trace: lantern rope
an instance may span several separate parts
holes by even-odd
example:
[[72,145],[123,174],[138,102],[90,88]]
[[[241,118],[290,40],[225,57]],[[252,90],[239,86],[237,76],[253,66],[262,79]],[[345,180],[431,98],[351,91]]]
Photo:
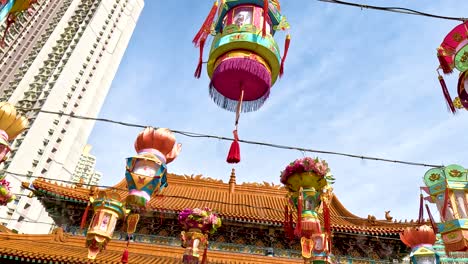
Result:
[[317,0],[317,1],[330,3],[350,6],[357,7],[363,9],[371,9],[375,10],[391,12],[398,13],[423,16],[440,19],[460,21],[464,22],[468,20],[468,18],[457,17],[453,17],[437,15],[427,13],[418,11],[412,9],[397,7],[389,7],[375,6],[356,3],[336,0]]
[[[387,158],[376,157],[333,151],[321,150],[302,147],[283,145],[272,143],[240,139],[237,141],[247,144],[256,145],[280,149],[293,150],[304,152],[324,154],[354,158],[364,160],[369,160],[400,164],[436,168],[444,167],[444,165],[432,164],[428,163],[399,160]],[[104,118],[97,118],[78,115],[72,113],[68,114],[67,113],[45,110],[43,110],[36,108],[15,107],[20,110],[38,112],[48,114],[53,114],[61,116],[66,116],[72,118],[86,120],[96,121],[120,125],[129,127],[142,128],[148,127],[150,125],[144,125],[120,121]],[[234,138],[225,137],[221,136],[185,131],[170,129],[174,133],[188,137],[197,138],[208,138],[229,141],[234,141]]]

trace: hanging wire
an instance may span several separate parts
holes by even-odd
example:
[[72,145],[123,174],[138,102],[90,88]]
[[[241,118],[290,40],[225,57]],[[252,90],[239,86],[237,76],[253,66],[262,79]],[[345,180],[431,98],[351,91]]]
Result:
[[[400,164],[436,168],[444,167],[443,165],[431,164],[427,163],[407,161],[376,157],[367,156],[333,151],[319,150],[302,147],[289,146],[271,143],[239,139],[239,142],[247,144],[276,148],[278,149],[295,150],[303,152],[315,153],[342,156],[350,158],[355,158],[365,160],[369,160]],[[55,111],[43,110],[36,108],[32,108],[16,107],[17,109],[27,111],[34,111],[47,114],[53,114],[77,119],[97,121],[115,124],[129,127],[144,128],[149,125],[144,125],[102,118],[96,118],[83,116],[70,113],[70,114]],[[171,129],[172,132],[188,137],[197,138],[208,138],[229,141],[233,141],[233,138],[200,133],[177,130]]]
[[363,9],[371,9],[375,10],[391,12],[405,14],[422,16],[440,19],[448,20],[452,20],[464,22],[468,20],[467,18],[459,17],[453,17],[437,15],[426,13],[411,9],[398,7],[389,7],[375,6],[356,3],[336,0],[317,0],[317,1],[330,3],[350,6],[357,7]]
[[[216,204],[236,206],[241,206],[250,208],[254,209],[275,211],[277,212],[284,213],[283,209],[274,208],[266,206],[259,206],[251,205],[243,203],[233,203],[216,200],[204,199],[193,197],[189,197],[178,195],[166,195],[164,194],[160,197],[171,198],[175,198],[179,199],[211,203]],[[36,176],[32,176],[18,173],[6,172],[8,174],[14,175],[18,177],[28,178],[29,179],[31,178],[47,180],[49,182],[53,184],[53,181],[58,182],[74,185],[79,184],[83,186],[102,188],[110,190],[129,192],[127,188],[120,188],[112,186],[90,184],[82,183],[78,183],[73,181],[57,179],[45,179],[44,177]],[[70,201],[70,199],[65,199],[56,196],[62,196],[58,193],[53,196],[55,197],[45,196],[38,196],[34,198],[46,198],[51,200],[62,201]],[[366,220],[368,219],[356,217],[341,216],[337,215],[336,217],[344,219],[355,220]],[[12,193],[15,195],[20,196],[29,197],[28,195],[19,193]],[[42,192],[39,190],[31,189],[27,188],[29,190],[35,192]],[[76,200],[79,200],[79,198],[72,198]]]

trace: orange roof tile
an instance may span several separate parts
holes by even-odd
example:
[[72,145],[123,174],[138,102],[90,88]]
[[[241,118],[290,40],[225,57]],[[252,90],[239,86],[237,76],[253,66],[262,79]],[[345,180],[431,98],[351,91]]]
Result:
[[[33,260],[47,260],[46,264],[52,261],[62,263],[87,263],[87,250],[84,237],[77,237],[66,234],[58,235],[57,234],[45,235],[29,235],[9,233],[0,233],[0,263],[2,258],[10,258],[24,261]],[[180,247],[166,246],[138,242],[140,243],[130,243],[129,248],[129,263],[162,264],[180,264],[184,249]],[[290,259],[274,257],[269,257],[258,255],[233,253],[218,251],[208,251],[208,263],[232,264],[251,263],[267,264],[294,263],[304,263],[299,259]],[[126,241],[117,241],[113,240],[107,245],[107,249],[98,254],[97,259],[91,263],[112,264],[120,264],[121,257],[126,245]]]
[[[179,212],[185,208],[210,207],[224,218],[236,220],[246,220],[251,222],[281,225],[284,220],[284,207],[287,202],[286,195],[287,191],[282,186],[265,183],[247,183],[236,185],[233,193],[229,193],[229,184],[224,183],[220,180],[206,179],[199,176],[182,176],[170,174],[168,178],[169,185],[163,192],[162,196],[152,197],[149,205],[153,210],[171,212]],[[401,233],[405,227],[415,225],[412,223],[397,223],[384,220],[370,221],[366,218],[359,217],[348,211],[335,195],[330,206],[332,227],[334,231],[372,234],[379,235]],[[69,198],[79,202],[86,203],[90,193],[90,189],[73,186],[67,186],[55,184],[42,179],[37,179],[32,184],[35,190],[52,195]],[[127,197],[126,183],[125,179],[114,186],[123,199]]]

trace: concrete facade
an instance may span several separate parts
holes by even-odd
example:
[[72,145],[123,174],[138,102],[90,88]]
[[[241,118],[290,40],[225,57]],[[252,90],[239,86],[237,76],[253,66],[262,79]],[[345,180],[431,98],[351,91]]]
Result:
[[50,230],[52,221],[36,198],[28,198],[29,191],[20,187],[21,182],[30,181],[39,176],[51,179],[72,180],[72,176],[95,122],[62,115],[42,113],[36,110],[46,110],[81,116],[97,117],[128,44],[144,4],[142,0],[44,0],[37,4],[35,14],[26,16],[12,29],[7,41],[7,47],[0,52],[0,90],[1,100],[7,100],[29,118],[30,127],[12,143],[13,150],[8,161],[3,164],[2,172],[11,183],[12,191],[17,194],[17,200],[0,209],[0,222],[19,233],[46,233]]
[[94,185],[99,185],[102,177],[102,173],[96,171],[95,169],[96,161],[96,157],[91,154],[92,145],[87,144],[84,148],[77,165],[76,166],[72,178],[72,182],[82,182],[83,184]]

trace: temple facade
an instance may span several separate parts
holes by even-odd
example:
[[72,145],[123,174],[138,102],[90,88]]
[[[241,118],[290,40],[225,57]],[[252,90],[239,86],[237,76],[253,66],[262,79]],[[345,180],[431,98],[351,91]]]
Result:
[[[142,213],[135,233],[130,237],[129,250],[129,263],[180,263],[183,252],[181,246],[180,235],[182,230],[177,218],[178,213],[186,208],[212,208],[222,219],[223,223],[216,233],[209,237],[208,263],[302,263],[300,240],[286,234],[284,227],[285,219],[286,191],[282,186],[268,183],[249,183],[237,184],[233,170],[229,183],[225,183],[220,180],[195,176],[168,175],[169,186],[165,189],[162,195],[153,196],[146,211]],[[30,183],[24,183],[23,187],[33,192],[47,209],[49,216],[53,218],[57,227],[52,235],[15,235],[5,232],[4,236],[12,236],[23,237],[32,246],[13,250],[11,245],[0,245],[5,258],[24,258],[31,255],[30,248],[44,247],[43,255],[47,260],[56,261],[66,258],[77,262],[86,261],[87,253],[85,246],[86,229],[81,229],[80,224],[90,197],[95,197],[101,189],[87,187],[80,184],[66,185],[42,179],[38,179]],[[332,241],[332,252],[337,263],[401,263],[411,250],[400,241],[399,234],[407,227],[417,225],[413,221],[398,222],[390,218],[381,220],[371,216],[361,218],[349,212],[335,194],[332,199],[330,210],[333,236]],[[96,263],[119,263],[127,238],[124,221],[120,220],[117,224],[112,240],[104,251],[97,256]],[[123,200],[128,194],[126,182],[122,181],[110,188],[103,191],[118,193]],[[50,243],[57,244],[57,251],[40,243],[41,239],[48,239]],[[87,226],[93,214],[87,216]],[[66,244],[67,250],[61,250]]]

